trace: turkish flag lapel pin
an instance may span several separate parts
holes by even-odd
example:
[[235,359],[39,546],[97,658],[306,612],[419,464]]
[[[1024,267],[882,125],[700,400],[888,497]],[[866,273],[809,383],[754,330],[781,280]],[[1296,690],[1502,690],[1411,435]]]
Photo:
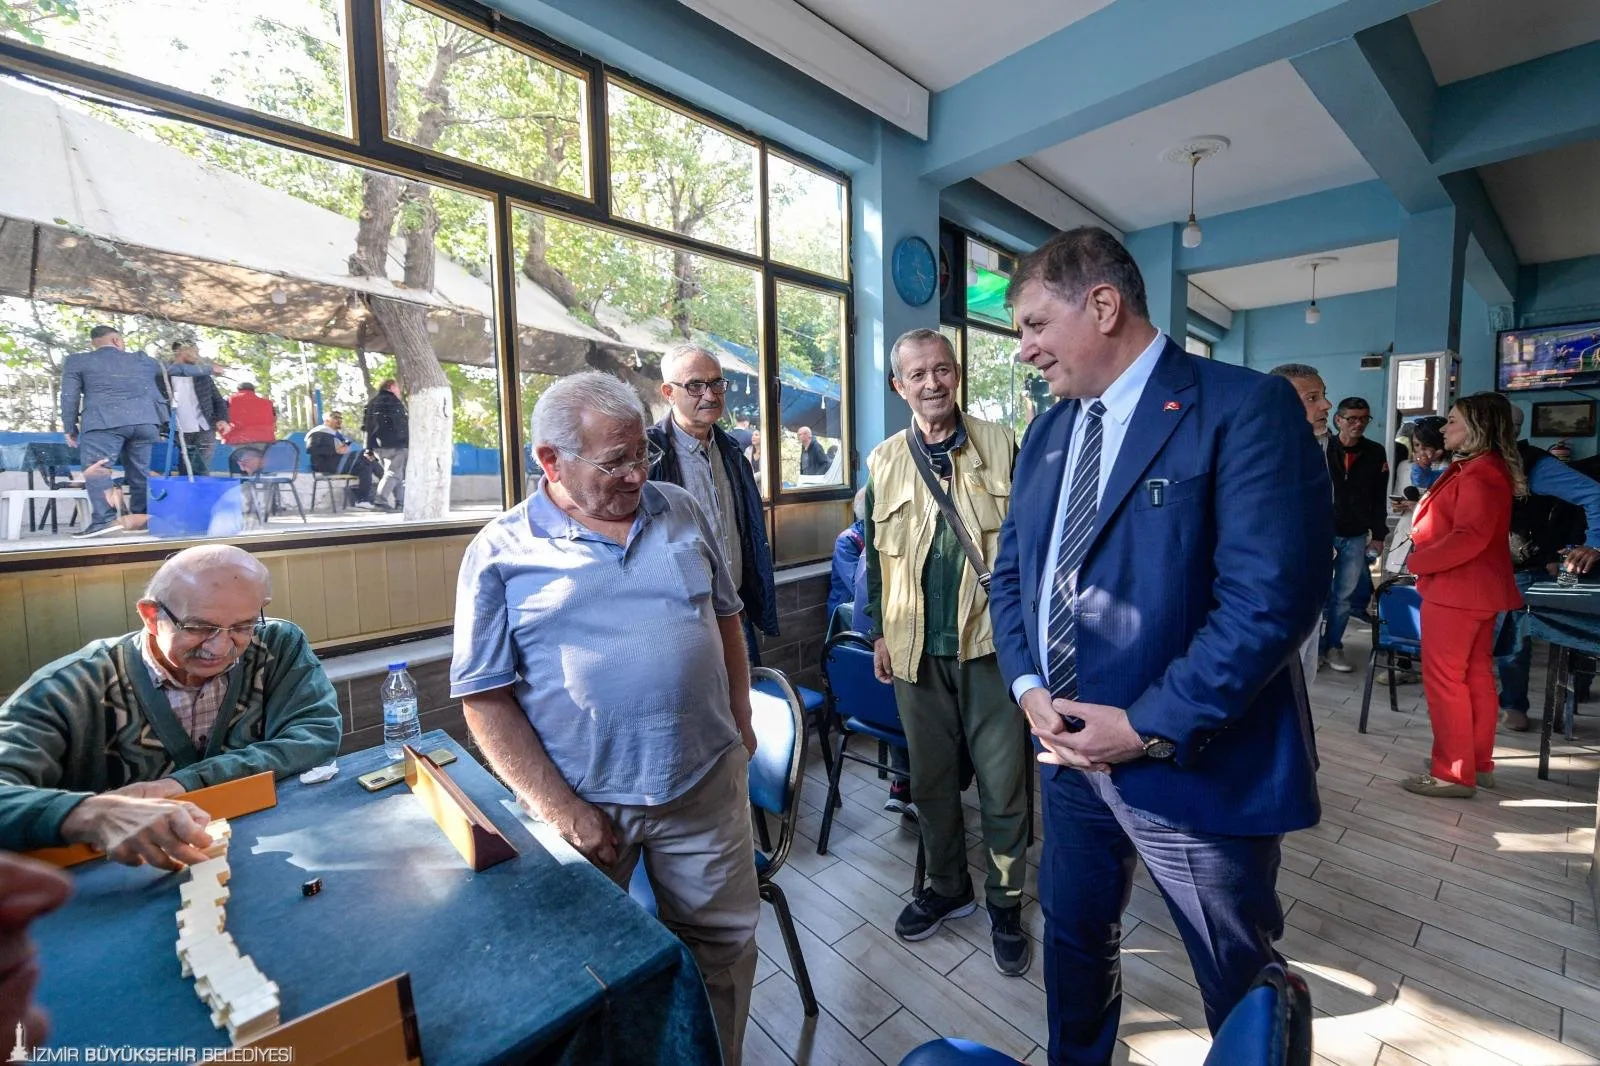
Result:
[[1165,402],[1162,410],[1168,412],[1177,411],[1181,409],[1181,405],[1178,401],[1170,400]]

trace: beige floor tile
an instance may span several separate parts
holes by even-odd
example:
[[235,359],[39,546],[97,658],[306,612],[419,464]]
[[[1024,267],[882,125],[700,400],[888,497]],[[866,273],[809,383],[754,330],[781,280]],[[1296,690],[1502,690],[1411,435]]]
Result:
[[825,1010],[814,1019],[805,1016],[793,981],[785,974],[777,973],[754,987],[751,1005],[751,1023],[759,1026],[778,1049],[799,1066],[864,1066],[882,1061]]
[[866,1037],[863,1043],[880,1058],[891,1064],[897,1064],[916,1047],[935,1039],[939,1036],[909,1010],[902,1008]]

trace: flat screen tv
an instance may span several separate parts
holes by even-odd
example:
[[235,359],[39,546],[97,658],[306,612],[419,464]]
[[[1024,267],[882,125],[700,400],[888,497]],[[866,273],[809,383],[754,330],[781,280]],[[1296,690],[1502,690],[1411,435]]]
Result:
[[1498,388],[1502,391],[1515,391],[1557,388],[1580,388],[1600,385],[1600,320],[1556,326],[1546,326],[1499,332],[1497,343]]

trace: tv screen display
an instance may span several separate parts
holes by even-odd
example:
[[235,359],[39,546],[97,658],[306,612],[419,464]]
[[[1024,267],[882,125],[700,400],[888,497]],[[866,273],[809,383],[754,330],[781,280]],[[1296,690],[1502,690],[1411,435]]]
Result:
[[1580,323],[1505,331],[1498,336],[1498,388],[1503,391],[1512,391],[1555,388],[1578,388],[1600,385],[1600,320]]

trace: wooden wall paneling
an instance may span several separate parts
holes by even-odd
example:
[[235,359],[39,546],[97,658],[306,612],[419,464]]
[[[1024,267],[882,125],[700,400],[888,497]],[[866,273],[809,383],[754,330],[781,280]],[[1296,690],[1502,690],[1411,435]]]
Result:
[[388,592],[391,627],[396,628],[418,625],[421,616],[416,568],[415,541],[384,545],[384,568],[386,581],[383,586]]
[[8,693],[24,681],[34,668],[28,649],[27,603],[21,579],[13,577],[0,577],[0,651],[0,693]]
[[419,608],[419,622],[436,624],[452,617],[451,603],[454,589],[453,575],[446,576],[442,546],[438,541],[413,541]]
[[391,614],[387,593],[386,549],[381,543],[367,543],[353,549],[354,564],[357,590],[357,603],[361,633],[374,633],[392,629]]
[[72,576],[63,572],[55,571],[24,576],[23,581],[23,594],[28,604],[28,660],[37,667],[77,650],[84,644],[79,626],[77,603]]
[[[77,615],[77,634],[80,646],[93,639],[126,633],[139,626],[139,620],[129,620],[125,581],[120,573],[104,568],[94,568],[70,573],[76,599]],[[141,594],[144,582],[140,582]]]
[[290,579],[288,553],[263,553],[256,556],[266,567],[269,573],[272,592],[272,614],[277,617],[298,621],[296,616],[300,606],[296,603],[295,590]]
[[354,637],[362,632],[358,599],[358,586],[354,550],[331,549],[323,553],[322,574],[328,633],[327,639],[336,640]]
[[327,592],[324,580],[324,552],[287,552],[284,561],[288,576],[287,585],[292,594],[294,613],[292,619],[313,643],[324,641],[330,638],[326,606]]
[[[151,563],[111,568],[120,578],[123,588],[124,620],[122,627],[116,632],[127,632],[142,625],[137,605],[151,579],[159,568],[159,564]],[[89,633],[84,636],[84,643],[96,637],[110,635],[106,633]],[[86,568],[75,572],[82,574],[91,572]]]

